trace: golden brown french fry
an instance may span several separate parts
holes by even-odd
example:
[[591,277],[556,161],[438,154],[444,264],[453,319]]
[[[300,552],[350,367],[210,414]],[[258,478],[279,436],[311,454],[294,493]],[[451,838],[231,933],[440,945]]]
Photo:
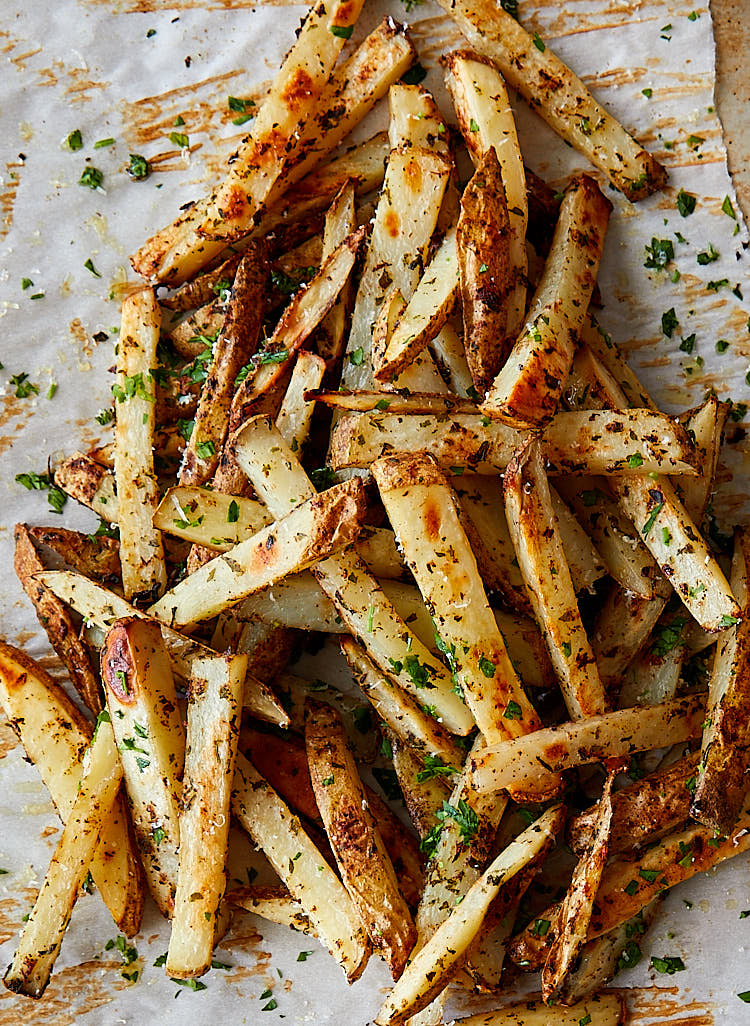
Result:
[[521,326],[525,314],[527,261],[526,240],[528,213],[526,177],[515,125],[515,118],[502,77],[489,60],[467,51],[453,51],[440,59],[445,71],[446,84],[452,98],[460,129],[475,166],[490,147],[494,148],[500,165],[511,232],[510,247],[511,280],[507,304],[508,316],[502,332],[503,339],[514,339]]
[[[422,393],[410,391],[408,395],[395,391],[385,395],[380,391],[362,390],[352,391],[342,388],[337,390],[320,389],[309,393],[309,399],[314,400],[334,409],[358,412],[388,411],[394,414],[433,414],[437,416],[444,416],[456,413],[478,414],[478,408],[475,402],[461,399],[458,395],[447,393]],[[381,312],[373,330],[373,343],[383,309],[381,305]]]
[[122,778],[122,771],[108,713],[102,712],[99,716],[90,746],[82,758],[83,771],[78,790],[40,891],[24,928],[11,965],[3,978],[3,983],[9,990],[39,999],[46,989],[55,962],[77,897],[94,856],[102,829],[115,803]]
[[119,544],[117,540],[104,536],[94,536],[65,528],[49,527],[33,527],[23,524],[34,543],[52,549],[68,566],[102,584],[114,584],[120,582],[121,572],[119,556]]
[[149,608],[148,614],[172,626],[181,626],[210,618],[249,595],[292,573],[305,569],[346,547],[356,540],[366,509],[364,485],[360,479],[354,479],[309,500],[283,517],[225,553],[221,553],[179,583]]
[[[419,281],[409,302],[398,316],[393,330],[388,332],[387,343],[382,359],[376,364],[374,375],[378,381],[387,382],[395,378],[410,366],[416,357],[432,340],[442,328],[451,312],[458,294],[458,269],[456,235],[455,230],[449,230]],[[380,355],[373,339],[373,359]]]
[[504,477],[506,515],[519,564],[540,629],[547,643],[551,659],[557,673],[567,708],[572,720],[606,712],[608,703],[589,641],[582,623],[568,564],[554,513],[539,443],[531,441],[510,462]]
[[539,765],[544,768],[544,776],[577,766],[619,757],[687,740],[699,732],[705,711],[705,695],[696,695],[686,698],[674,699],[657,706],[624,709],[537,731],[533,734],[500,743],[478,752],[471,760],[473,782],[478,791],[496,792],[511,787],[519,789],[540,785]]
[[475,172],[462,194],[460,214],[457,227],[457,246],[466,357],[477,393],[483,398],[508,358],[515,336],[507,333],[512,318],[510,303],[516,281],[511,252],[513,238],[501,167],[494,147],[490,146],[478,159]]
[[575,964],[586,941],[598,888],[608,855],[609,836],[612,817],[611,789],[617,769],[609,771],[598,806],[595,831],[589,848],[581,857],[573,873],[573,877],[562,905],[556,935],[552,940],[550,950],[542,972],[542,993],[546,1002],[550,1003],[564,984]]
[[467,949],[479,930],[489,907],[503,885],[553,842],[554,834],[561,821],[561,808],[558,806],[547,811],[494,860],[426,944],[414,957],[382,1006],[375,1020],[378,1026],[398,1026],[426,1006],[435,995],[440,993],[459,968]]
[[219,907],[225,888],[225,866],[229,825],[231,796],[247,659],[245,655],[215,655],[195,662],[189,688],[185,760],[180,819],[179,870],[166,968],[168,976],[178,978],[194,978],[208,971],[215,942]]
[[578,339],[595,282],[611,208],[610,204],[592,179],[584,175],[574,180],[566,191],[544,273],[535,293],[525,322],[505,363],[489,389],[482,407],[489,416],[499,417],[520,427],[542,425],[554,415],[569,373]]
[[347,892],[307,834],[299,821],[244,755],[237,754],[232,799],[232,810],[239,822],[265,854],[292,896],[299,902],[318,936],[344,970],[350,982],[358,978],[364,969],[369,955],[368,939]]
[[251,242],[237,269],[223,324],[213,345],[210,359],[207,366],[207,376],[202,386],[193,425],[179,472],[180,483],[186,485],[200,485],[209,480],[216,470],[228,428],[229,416],[237,376],[256,352],[262,324],[267,273],[264,243]]
[[[351,278],[342,289],[336,302],[319,326],[316,337],[317,351],[322,359],[331,366],[337,365],[343,353],[346,341],[346,331],[352,288]],[[324,262],[335,250],[356,228],[358,223],[355,208],[355,182],[349,179],[341,188],[334,198],[326,214],[322,251],[322,258]]]
[[384,457],[371,467],[382,499],[407,561],[434,619],[443,652],[480,730],[489,743],[537,730],[540,722],[517,676],[489,605],[467,537],[460,523],[455,499],[444,475],[429,456]]
[[317,802],[345,886],[375,948],[382,953],[395,979],[400,976],[416,938],[416,931],[396,878],[396,874],[375,821],[367,805],[365,795],[340,716],[329,706],[308,700],[305,736],[311,779]]
[[[36,767],[62,821],[67,822],[75,800],[82,771],[81,759],[91,739],[92,728],[60,686],[39,666],[25,654],[0,641],[0,700],[11,726],[20,739],[28,758]],[[110,816],[102,830],[99,844],[90,866],[92,877],[118,928],[128,937],[137,933],[141,922],[145,893],[142,868],[128,826],[128,819],[122,799],[118,798]]]
[[748,749],[748,705],[750,701],[750,590],[747,583],[750,570],[750,534],[738,528],[735,535],[731,575],[732,590],[738,601],[741,619],[730,624],[718,641],[709,684],[709,699],[703,733],[698,781],[690,811],[693,819],[725,836],[732,831],[749,786],[750,753]]
[[[101,647],[106,632],[117,619],[130,616],[145,617],[146,613],[133,607],[118,595],[71,571],[46,571],[38,577],[61,599],[82,615],[87,623],[98,632],[97,646]],[[244,704],[251,714],[262,720],[284,727],[289,726],[289,716],[270,688],[248,672],[246,677]],[[160,623],[160,628],[171,659],[173,672],[186,682],[190,679],[194,661],[214,654],[212,650]]]
[[521,1002],[487,1013],[481,1013],[456,1020],[456,1026],[579,1026],[584,1022],[597,1026],[626,1026],[626,1009],[623,995],[614,992],[604,991],[599,994],[593,994],[568,1007],[557,1005],[550,1006],[540,997],[528,994]]
[[[381,456],[395,452],[427,451],[454,474],[471,473],[496,475],[507,466],[513,454],[531,435],[500,422],[477,413],[412,413],[390,413],[390,407],[382,406],[380,411],[343,415],[332,434],[330,463],[336,469],[353,466],[367,467]],[[653,473],[696,474],[697,454],[684,429],[667,416],[643,410],[562,411],[552,419],[541,438],[549,475],[605,474],[626,477]],[[644,462],[636,467],[632,459],[636,453]],[[444,411],[446,402],[437,397]]]
[[55,484],[77,501],[91,509],[109,523],[117,522],[119,508],[114,475],[111,470],[83,453],[77,452],[56,466],[54,473]]
[[[619,790],[612,795],[612,820],[610,833],[609,854],[612,855],[651,843],[655,838],[678,828],[689,817],[691,796],[697,777],[698,753],[694,753],[665,768],[655,771]],[[582,854],[591,843],[595,832],[598,807],[594,806],[570,820],[567,829],[568,842],[576,854]]]
[[306,289],[298,291],[285,310],[265,348],[251,359],[247,375],[238,393],[237,402],[246,405],[254,401],[278,383],[284,374],[286,361],[297,352],[333,306],[351,274],[357,254],[365,233],[363,226],[351,234],[333,252],[310,282]]
[[171,918],[177,881],[180,840],[178,808],[184,762],[185,740],[169,658],[158,625],[145,619],[131,618],[116,621],[108,633],[101,654],[101,667],[108,708],[121,761],[132,820],[150,891],[162,914]]
[[443,764],[442,759],[433,757],[425,759],[390,730],[385,730],[385,737],[390,746],[394,770],[411,820],[420,838],[424,839],[439,823],[437,813],[442,810],[443,803],[450,794],[451,787],[449,777],[458,772],[458,767]]
[[360,645],[351,638],[342,636],[341,649],[360,687],[372,704],[381,719],[387,724],[391,731],[424,759],[428,755],[440,758],[446,766],[460,767],[463,762],[463,754],[447,731],[432,717],[425,713],[411,697],[395,685],[385,674],[381,673]]
[[[451,166],[444,156],[420,147],[404,148],[391,152],[372,228],[365,266],[362,273],[355,303],[342,373],[342,384],[350,389],[371,388],[373,384],[371,358],[372,325],[386,293],[395,285],[408,302],[419,276],[419,269],[436,223],[441,201],[449,178]],[[384,281],[383,267],[388,267],[387,285]]]
[[255,886],[234,888],[226,894],[226,900],[229,904],[253,913],[268,921],[287,926],[311,936],[317,936],[300,903],[294,899],[286,888],[281,885],[276,887],[266,886]]
[[71,681],[85,704],[95,715],[102,709],[101,689],[93,669],[87,649],[78,636],[78,632],[68,609],[35,575],[44,569],[31,537],[31,533],[26,524],[17,524],[14,529],[14,569],[26,593],[33,603],[39,622],[43,626],[53,648],[58,653],[70,676]]
[[230,289],[243,254],[235,253],[212,268],[207,270],[181,285],[166,296],[160,299],[161,306],[173,311],[191,311],[209,305]]
[[117,351],[117,381],[113,388],[117,406],[115,429],[115,478],[118,500],[118,523],[120,527],[120,552],[125,598],[141,596],[157,598],[166,586],[166,571],[160,534],[152,522],[158,499],[153,460],[155,385],[153,373],[157,366],[156,349],[159,337],[160,313],[153,289],[143,289],[126,297],[122,307],[122,320]]
[[667,176],[665,169],[633,139],[608,111],[598,104],[580,80],[535,33],[533,37],[515,18],[491,0],[440,0],[441,6],[455,21],[473,47],[496,64],[506,80],[562,138],[576,148],[609,177],[611,183],[633,202],[663,187]]

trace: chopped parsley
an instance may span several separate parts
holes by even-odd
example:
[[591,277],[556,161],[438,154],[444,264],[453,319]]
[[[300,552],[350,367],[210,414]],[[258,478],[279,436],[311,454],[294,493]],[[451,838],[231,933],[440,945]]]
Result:
[[352,365],[357,366],[363,365],[364,357],[363,347],[360,346],[349,354],[349,360]]
[[653,969],[662,974],[673,975],[678,972],[686,970],[686,968],[681,958],[672,956],[667,956],[663,958],[652,956],[650,965]]
[[29,490],[47,491],[47,497],[50,509],[60,515],[67,500],[67,495],[57,486],[53,482],[48,473],[40,474],[29,472],[15,475],[15,481]]
[[28,380],[29,375],[23,372],[12,376],[9,380],[9,385],[15,388],[14,394],[16,398],[27,398],[33,395],[39,395],[39,387]]
[[[111,391],[117,402],[123,402],[135,397],[151,403],[155,403],[155,397],[151,394],[141,372],[136,373],[138,374],[124,377],[122,384],[116,383],[112,385]],[[150,373],[146,373],[151,377]]]
[[503,718],[510,719],[522,719],[522,710],[520,705],[511,699],[507,705],[503,713]]
[[417,772],[416,777],[417,782],[421,783],[437,777],[454,775],[459,771],[456,767],[444,763],[441,757],[427,754],[424,760],[424,769]]
[[77,129],[68,134],[65,144],[70,151],[74,152],[80,150],[83,146],[81,130]]
[[735,617],[725,614],[721,618],[719,624],[720,628],[725,628],[737,625],[741,622],[741,618]]
[[207,459],[216,454],[216,447],[213,440],[207,440],[196,444],[196,453],[200,459]]
[[304,950],[300,951],[297,957],[297,962],[302,962],[306,961],[308,957],[314,953],[313,950]]
[[653,93],[653,89],[649,87],[645,88],[641,91],[644,96],[649,99],[652,97]]
[[240,509],[236,500],[232,500],[228,508],[227,519],[227,523],[236,523],[239,519]]
[[27,277],[23,277],[21,281],[21,286],[24,291],[33,286],[33,281]]
[[722,203],[721,209],[724,214],[736,221],[737,217],[735,210],[730,197],[726,194]]
[[683,218],[690,216],[695,211],[696,203],[696,197],[681,188],[677,196],[676,205],[679,212]]
[[353,26],[346,26],[334,25],[329,29],[333,35],[340,38],[347,39],[351,37],[353,30]]
[[693,352],[697,334],[693,333],[686,337],[681,337],[680,350],[689,354]]
[[84,263],[84,267],[93,275],[98,278],[102,277],[101,273],[97,270],[90,257]]
[[129,156],[129,164],[126,169],[126,173],[134,180],[143,180],[149,177],[151,171],[151,167],[149,161],[143,155],[131,153]]
[[691,134],[687,139],[687,145],[691,147],[692,149],[696,149],[702,145],[706,141],[704,137],[699,136]]
[[173,978],[170,977],[170,981],[195,992],[203,991],[207,989],[206,985],[199,980],[192,978],[185,979]]
[[483,676],[489,679],[494,678],[496,671],[496,666],[492,661],[484,656],[480,656],[478,663],[478,666]]
[[115,145],[115,138],[110,137],[97,140],[94,144],[94,149],[106,148]]
[[456,824],[463,840],[470,841],[476,833],[479,827],[479,820],[477,815],[464,799],[459,799],[457,807],[444,800],[442,808],[435,815],[442,823],[447,819],[452,819]]
[[195,425],[194,419],[187,419],[179,418],[177,421],[177,429],[180,435],[187,441],[189,441]]
[[540,52],[545,53],[546,47],[543,41],[537,32],[534,32],[532,39],[534,45]]
[[187,134],[173,131],[169,135],[169,139],[174,145],[179,147],[182,149],[189,147],[189,137]]
[[401,80],[404,84],[413,85],[417,85],[423,81],[427,74],[426,69],[418,62],[403,75]]
[[531,932],[532,936],[539,938],[544,937],[547,933],[551,925],[551,921],[544,919],[535,919]]
[[475,133],[479,131],[479,126],[475,119],[471,118],[469,125],[469,129],[471,133]]
[[301,266],[291,270],[287,273],[281,270],[272,270],[271,275],[272,286],[285,295],[292,295],[300,288],[301,284],[310,280],[319,271],[316,266]]
[[698,264],[704,266],[719,259],[719,254],[714,247],[712,243],[709,243],[707,250],[702,251],[698,253],[696,258]]
[[93,166],[86,166],[83,171],[77,184],[91,188],[93,190],[100,188],[103,180],[103,174],[100,170]]
[[674,259],[674,247],[671,239],[660,239],[652,237],[651,244],[645,246],[646,258],[643,266],[647,268],[660,269],[665,267],[668,262]]
[[[639,453],[633,453],[628,456],[628,463],[629,467],[633,468],[637,468],[643,465],[644,461],[642,455]],[[585,505],[586,503],[584,498]]]
[[661,326],[663,334],[668,338],[672,338],[675,330],[679,323],[674,307],[673,307],[663,313],[661,317]]

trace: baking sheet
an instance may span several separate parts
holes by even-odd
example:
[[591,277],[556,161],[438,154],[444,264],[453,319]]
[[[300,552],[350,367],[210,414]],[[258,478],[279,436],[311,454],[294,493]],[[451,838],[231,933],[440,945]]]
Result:
[[[4,501],[0,540],[2,637],[22,645],[54,673],[60,669],[12,572],[12,524],[18,520],[93,529],[95,518],[69,503],[61,519],[48,511],[42,493],[28,493],[13,480],[18,472],[45,470],[46,460],[107,437],[93,418],[109,401],[112,336],[120,317],[109,288],[128,275],[127,255],[153,230],[172,219],[179,205],[198,196],[242,135],[225,98],[261,96],[306,9],[298,5],[194,0],[61,0],[54,5],[4,6],[0,35],[4,172],[0,208],[0,362],[0,495]],[[610,108],[670,169],[670,189],[633,208],[617,194],[600,278],[605,304],[600,320],[626,349],[656,399],[673,412],[701,399],[707,387],[747,402],[750,359],[748,304],[730,290],[750,292],[744,248],[748,238],[728,173],[714,97],[714,48],[708,6],[637,0],[572,0],[566,4],[521,0],[521,18],[567,60]],[[114,929],[97,894],[78,901],[50,989],[40,1005],[0,993],[0,1025],[261,1022],[364,1025],[375,1015],[389,977],[375,960],[352,989],[316,942],[249,916],[238,920],[218,956],[231,970],[214,970],[205,978],[206,990],[195,994],[165,979],[152,961],[167,948],[165,927],[150,908],[137,944],[142,977],[134,987],[120,976],[120,959],[104,948]],[[750,986],[743,953],[750,926],[738,913],[750,904],[748,864],[745,856],[670,893],[661,916],[644,943],[642,964],[616,981],[628,988],[635,1022],[736,1023],[747,1022],[747,1011],[734,995]],[[0,726],[0,895],[0,959],[9,962],[22,917],[28,911],[56,840],[57,824],[49,799],[6,724]],[[450,112],[435,59],[463,40],[437,6],[427,2],[411,10],[370,1],[354,39],[376,24],[385,11],[410,22],[432,88],[446,113]],[[530,166],[553,182],[585,164],[520,103],[517,107],[522,147]],[[747,515],[747,445],[740,430],[722,467],[718,508],[731,520]],[[653,236],[673,238],[680,281],[644,268],[644,246]],[[136,184],[123,173],[130,151],[161,159],[160,171]],[[646,969],[650,954],[682,956],[687,972],[661,978]],[[7,379],[23,371],[39,386],[39,397],[16,399]],[[93,192],[76,184],[87,159],[104,172],[103,192]],[[181,116],[192,150],[187,162],[167,137]],[[698,197],[695,215],[683,220],[674,205],[680,186]],[[660,333],[660,314],[674,306],[681,325],[670,341]],[[450,1007],[455,1014],[492,1005],[460,994]],[[78,127],[84,148],[72,154],[61,144]],[[703,267],[695,257],[711,244],[721,256]],[[320,656],[314,674],[334,672],[331,653]],[[697,335],[692,354],[679,350],[681,336]],[[251,858],[245,848],[235,853],[237,875]],[[263,1013],[265,990],[271,990],[278,1007]],[[94,149],[95,140],[114,137],[115,146]],[[711,292],[705,284],[726,278],[729,284]],[[728,195],[738,220],[721,211]],[[723,354],[715,349],[719,338],[730,342]],[[52,382],[59,386],[52,400],[45,397]],[[101,278],[84,268],[90,258]]]

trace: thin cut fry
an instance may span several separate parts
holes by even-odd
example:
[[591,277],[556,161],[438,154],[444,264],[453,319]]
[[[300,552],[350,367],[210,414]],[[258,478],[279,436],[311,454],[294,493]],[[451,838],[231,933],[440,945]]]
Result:
[[114,390],[117,406],[115,429],[115,477],[118,500],[118,522],[120,526],[120,552],[125,598],[144,596],[156,599],[166,586],[166,571],[160,534],[152,522],[158,499],[152,452],[154,424],[155,383],[152,375],[157,366],[156,348],[159,336],[160,314],[153,289],[145,289],[130,295],[123,301],[121,330],[118,343],[117,380]]
[[101,830],[115,802],[122,777],[122,771],[108,713],[100,714],[90,747],[83,757],[83,773],[78,791],[33,909],[23,930],[14,958],[3,979],[3,983],[9,990],[39,999],[45,990],[76,900],[97,847]]
[[624,996],[608,990],[598,994],[590,995],[577,1003],[566,1007],[558,1005],[549,1006],[542,998],[527,994],[522,1002],[487,1013],[481,1013],[456,1020],[454,1026],[578,1026],[582,1023],[590,1023],[594,1026],[625,1026],[626,1016]]

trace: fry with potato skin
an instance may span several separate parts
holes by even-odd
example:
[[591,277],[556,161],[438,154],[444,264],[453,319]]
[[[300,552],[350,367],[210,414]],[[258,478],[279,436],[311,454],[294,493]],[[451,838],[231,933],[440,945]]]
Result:
[[210,969],[219,916],[219,905],[225,889],[225,866],[230,815],[230,804],[247,660],[245,655],[215,655],[196,662],[189,686],[184,778],[181,797],[179,867],[166,969],[168,976],[181,979],[198,977]]
[[131,816],[150,891],[162,914],[169,918],[172,914],[178,875],[180,837],[178,808],[184,762],[185,740],[169,658],[158,625],[145,619],[131,618],[116,621],[108,633],[101,654],[101,673],[116,742],[120,753]]
[[731,586],[740,606],[740,621],[731,624],[719,638],[713,663],[709,685],[709,699],[703,733],[697,785],[690,810],[691,816],[701,824],[725,835],[731,833],[750,785],[750,737],[748,731],[748,708],[750,701],[750,589],[748,585],[750,570],[750,535],[746,530],[736,529],[731,574]]
[[369,956],[369,941],[346,890],[304,830],[300,822],[244,755],[237,754],[231,809],[241,825],[263,851],[292,895],[301,905],[317,935],[346,973],[349,982],[356,980],[363,972]]
[[[662,834],[675,830],[688,818],[690,811],[691,789],[695,782],[699,755],[694,753],[663,769],[657,770],[613,793],[612,798],[612,819],[608,854],[614,855],[649,843]],[[598,808],[594,806],[569,820],[566,832],[569,845],[576,854],[582,854],[593,839]]]
[[78,452],[56,466],[54,473],[55,484],[77,501],[91,509],[108,523],[117,522],[119,507],[114,476],[111,469],[99,463],[84,453]]
[[29,536],[36,545],[41,545],[51,548],[64,562],[77,571],[104,585],[117,584],[121,579],[121,569],[119,557],[119,541],[105,536],[94,536],[65,528],[40,527],[25,525]]
[[577,766],[619,757],[687,740],[699,733],[705,712],[705,694],[670,700],[657,706],[619,710],[537,731],[533,734],[515,738],[481,750],[471,757],[471,766],[474,785],[481,792],[496,792],[512,787],[519,790],[539,784],[541,776],[539,765],[544,769],[544,780],[549,774]]
[[541,426],[552,417],[558,405],[569,372],[596,278],[609,217],[612,207],[592,179],[584,175],[574,180],[566,192],[543,275],[532,299],[528,315],[503,368],[499,371],[486,396],[483,407],[488,416],[498,417],[518,427]]
[[491,0],[439,0],[442,7],[455,21],[473,47],[496,64],[506,80],[561,137],[575,147],[609,177],[611,183],[631,201],[636,201],[663,187],[667,178],[666,170],[629,135],[610,113],[597,103],[579,78],[543,43],[538,46],[534,37],[510,14]]
[[556,670],[567,708],[572,720],[606,712],[608,703],[589,641],[582,623],[567,561],[553,509],[539,443],[531,441],[510,462],[504,478],[506,516],[521,570],[540,627]]
[[39,999],[44,993],[77,897],[97,848],[101,831],[115,803],[122,778],[122,770],[108,714],[104,712],[99,715],[90,747],[82,758],[83,771],[78,791],[54,853],[43,884],[24,928],[12,963],[3,977],[3,983],[9,990]]
[[509,336],[510,300],[515,281],[515,270],[511,262],[512,236],[508,206],[500,165],[494,148],[490,145],[477,162],[475,172],[461,196],[461,210],[457,227],[457,245],[466,355],[476,391],[483,397],[510,355],[514,336]]
[[[81,759],[91,740],[92,728],[62,688],[39,666],[22,652],[0,641],[0,700],[12,728],[19,738],[28,758],[37,769],[61,820],[66,823],[74,803],[82,770]],[[145,894],[143,871],[136,851],[122,797],[118,797],[108,821],[103,826],[98,847],[90,865],[92,877],[119,930],[130,938],[140,930]]]
[[455,1021],[455,1026],[576,1026],[589,1021],[596,1026],[626,1026],[626,1009],[623,995],[606,990],[598,994],[591,995],[568,1007],[557,1005],[549,1006],[540,996],[528,995],[519,1003],[503,1007],[495,1011],[473,1015]]
[[400,976],[416,938],[416,931],[404,899],[399,889],[396,874],[375,821],[368,808],[362,784],[339,716],[331,707],[307,699],[305,738],[312,786],[343,881],[374,946],[382,953],[395,980]]
[[60,657],[70,676],[71,681],[85,704],[95,715],[102,709],[101,688],[95,675],[87,649],[78,636],[78,632],[68,609],[39,579],[33,576],[44,569],[31,537],[31,533],[26,524],[17,524],[14,529],[15,548],[14,553],[14,568],[24,590],[31,600],[40,623],[44,628],[52,646]]

